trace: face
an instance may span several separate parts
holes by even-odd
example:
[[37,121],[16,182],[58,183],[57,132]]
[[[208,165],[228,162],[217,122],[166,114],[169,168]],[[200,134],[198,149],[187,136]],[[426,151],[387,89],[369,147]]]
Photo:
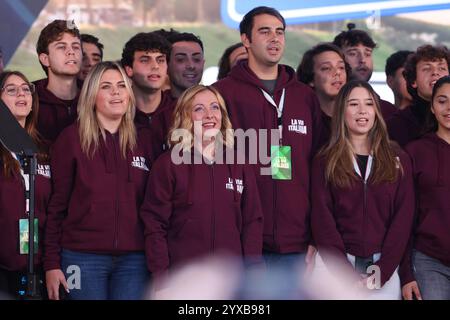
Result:
[[280,61],[283,55],[285,44],[285,31],[282,22],[272,15],[264,14],[254,16],[253,23],[253,27],[251,33],[251,40],[244,34],[241,35],[241,39],[244,45],[248,50],[249,59],[255,63],[262,66],[274,66]]
[[128,66],[125,67],[127,74],[132,80],[134,86],[138,87],[142,91],[150,93],[161,89],[165,82],[167,75],[167,64],[166,55],[160,52],[136,51],[134,54],[133,64],[132,68]]
[[62,37],[58,40],[51,42],[48,46],[48,54],[42,52],[39,56],[41,63],[48,68],[49,75],[50,74],[69,76],[76,76],[80,71],[82,60],[82,52],[80,39],[68,33],[63,33]]
[[350,65],[351,69],[351,77],[358,80],[367,81],[369,80],[372,74],[373,70],[372,48],[367,47],[362,44],[359,44],[355,46],[343,46],[343,50],[346,61]]
[[327,51],[319,54],[314,57],[314,64],[313,68],[314,76],[314,80],[310,85],[314,87],[317,94],[320,95],[331,98],[335,98],[341,88],[346,82],[346,73],[344,60],[334,51]]
[[82,43],[83,53],[82,65],[81,70],[78,76],[79,80],[84,80],[92,68],[97,64],[102,61],[101,54],[101,52],[95,44],[89,43]]
[[218,133],[216,132],[221,129],[222,115],[220,105],[217,98],[214,93],[208,90],[206,90],[197,94],[194,98],[192,105],[191,118],[194,124],[194,131],[201,124],[201,129],[202,137],[209,136],[214,136]]
[[98,118],[101,123],[121,119],[126,112],[128,107],[130,97],[126,87],[125,82],[120,72],[116,70],[106,70],[100,79],[100,84],[96,99],[96,113]]
[[205,62],[202,49],[198,43],[189,41],[181,41],[175,43],[172,45],[171,58],[169,64],[169,76],[172,84],[183,91],[191,87],[200,83],[203,74],[204,62]]
[[408,92],[407,89],[406,80],[403,75],[404,68],[402,67],[398,69],[397,69],[393,76],[388,76],[387,83],[394,93],[394,95],[398,96],[401,100],[402,99],[412,100],[412,98]]
[[448,66],[445,59],[440,59],[435,61],[426,61],[422,60],[417,63],[416,68],[416,81],[412,82],[412,87],[416,89],[419,96],[427,101],[431,101],[432,91],[433,87],[437,80],[442,77],[449,74]]
[[443,130],[450,131],[450,84],[446,83],[441,86],[437,91],[435,96],[432,102],[432,106],[431,110],[435,116],[438,122],[439,126],[439,130]]
[[229,57],[230,69],[234,67],[237,63],[239,61],[243,59],[248,59],[248,54],[246,48],[243,46],[241,46],[232,51]]
[[355,87],[351,92],[347,99],[346,103],[345,112],[345,123],[347,128],[349,132],[350,137],[361,136],[367,136],[369,132],[372,128],[374,124],[375,118],[375,103],[373,98],[371,94],[364,88],[359,87]]
[[25,121],[27,116],[30,114],[32,106],[32,96],[33,90],[27,82],[20,77],[16,75],[11,75],[6,80],[1,92],[1,98],[10,110],[16,119],[20,122]]

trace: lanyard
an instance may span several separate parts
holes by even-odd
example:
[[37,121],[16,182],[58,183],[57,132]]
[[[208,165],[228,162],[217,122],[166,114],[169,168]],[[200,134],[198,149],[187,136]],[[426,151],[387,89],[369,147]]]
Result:
[[278,120],[278,127],[280,134],[280,144],[281,146],[282,134],[282,115],[284,107],[285,97],[285,89],[283,89],[279,104],[279,105],[276,104],[272,97],[267,92],[262,89],[261,90],[266,100],[276,108]]

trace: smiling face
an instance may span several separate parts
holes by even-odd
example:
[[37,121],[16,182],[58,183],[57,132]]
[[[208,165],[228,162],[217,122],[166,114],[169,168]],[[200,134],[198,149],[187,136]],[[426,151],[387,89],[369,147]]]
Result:
[[222,124],[222,117],[221,108],[217,98],[214,93],[209,90],[205,90],[196,94],[192,102],[191,119],[194,124],[194,133],[197,135],[201,134],[198,129],[201,125],[201,130],[202,140],[210,140],[206,137],[211,137],[216,135],[221,128]]
[[376,113],[375,108],[376,108],[374,98],[367,89],[359,87],[355,87],[350,93],[347,99],[345,109],[345,122],[350,138],[351,139],[358,136],[362,136],[366,137],[374,125]]
[[13,74],[7,78],[2,88],[1,94],[1,98],[18,122],[23,126],[24,126],[26,118],[30,114],[32,106],[32,93],[33,91],[29,84],[19,76]]
[[75,76],[80,72],[82,61],[82,55],[81,42],[79,38],[68,33],[63,33],[60,39],[50,43],[48,46],[48,53],[42,53],[39,55],[39,59],[42,64],[48,68],[49,75]]
[[360,44],[353,46],[344,46],[342,47],[346,62],[350,65],[351,69],[351,78],[357,80],[368,81],[371,77],[373,70],[372,48],[364,46],[361,42]]
[[98,92],[96,98],[96,105],[95,103],[97,117],[102,126],[106,127],[105,123],[118,120],[126,113],[129,106],[130,95],[129,94],[123,78],[120,72],[116,70],[106,70],[101,78]]
[[314,79],[310,85],[315,88],[316,94],[331,99],[335,98],[340,90],[347,80],[344,60],[334,51],[326,51],[314,56],[314,65],[313,67]]
[[151,52],[149,51],[136,51],[134,54],[134,58],[132,66],[125,66],[126,73],[132,80],[134,86],[145,92],[151,93],[161,89],[165,82],[167,75],[167,64],[166,55],[158,51]]
[[200,83],[203,73],[204,64],[205,62],[202,49],[198,43],[191,41],[179,41],[172,44],[171,56],[169,64],[169,76],[172,85],[183,91],[195,85]]
[[430,101],[431,99],[433,87],[437,80],[443,76],[449,75],[449,71],[447,63],[445,59],[441,59],[433,61],[428,61],[422,60],[417,63],[416,68],[416,81],[412,82],[412,87],[416,89],[419,96],[425,100]]
[[450,83],[445,83],[438,89],[432,102],[431,111],[435,116],[438,123],[438,131],[445,131],[447,132],[446,136],[450,130]]
[[274,16],[266,14],[262,14],[254,17],[253,22],[253,26],[251,32],[251,40],[244,34],[241,35],[241,39],[244,45],[248,50],[249,62],[255,63],[258,65],[271,67],[279,63],[284,53],[285,41],[285,32],[282,21]]

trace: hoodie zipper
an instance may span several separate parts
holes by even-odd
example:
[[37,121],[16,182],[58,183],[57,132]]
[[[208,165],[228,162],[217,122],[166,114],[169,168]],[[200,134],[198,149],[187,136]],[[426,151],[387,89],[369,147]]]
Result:
[[[363,223],[363,237],[366,233],[366,229],[367,215],[367,181],[365,178],[363,181]],[[363,250],[365,256],[366,248],[366,244],[364,238],[362,242],[363,244]]]
[[211,183],[211,200],[212,210],[211,229],[211,236],[212,234],[211,241],[211,252],[214,252],[215,248],[215,212],[214,207],[215,209],[214,202],[214,192],[215,194],[214,185],[214,164],[212,164],[208,166],[210,166],[210,170],[211,174],[210,173]]
[[116,170],[115,174],[116,180],[116,192],[115,199],[116,197],[115,206],[115,223],[114,244],[114,248],[117,249],[118,247],[118,233],[119,213],[119,203],[118,196],[119,194],[118,167],[119,166],[117,156],[117,148],[115,138],[116,137],[112,136],[113,146],[114,144],[114,150],[115,168]]

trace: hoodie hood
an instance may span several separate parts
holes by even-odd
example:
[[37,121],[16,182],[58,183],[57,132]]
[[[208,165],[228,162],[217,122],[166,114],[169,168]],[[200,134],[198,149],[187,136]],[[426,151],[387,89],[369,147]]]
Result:
[[[264,89],[264,85],[254,72],[253,72],[248,65],[248,60],[242,60],[232,69],[229,76],[233,79],[240,82],[244,82],[257,87]],[[274,96],[278,92],[285,88],[286,88],[295,83],[296,80],[295,75],[295,71],[290,67],[286,65],[278,64],[278,76],[274,92]]]

